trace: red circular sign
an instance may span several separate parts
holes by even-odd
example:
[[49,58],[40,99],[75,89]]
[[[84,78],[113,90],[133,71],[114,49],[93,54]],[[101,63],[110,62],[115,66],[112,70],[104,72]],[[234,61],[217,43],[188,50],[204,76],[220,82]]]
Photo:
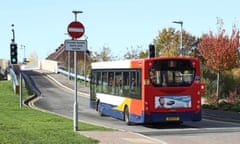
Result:
[[75,22],[71,22],[68,26],[68,34],[73,38],[79,38],[83,36],[85,31],[83,24],[77,21],[73,21]]

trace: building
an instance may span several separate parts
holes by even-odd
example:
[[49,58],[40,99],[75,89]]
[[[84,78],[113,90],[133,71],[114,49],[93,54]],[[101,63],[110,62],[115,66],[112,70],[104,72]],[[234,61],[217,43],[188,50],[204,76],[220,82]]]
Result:
[[[70,68],[73,69],[74,65],[74,52],[72,51],[65,51],[65,49],[64,44],[62,44],[57,48],[56,48],[55,52],[51,53],[46,59],[48,60],[52,60],[60,62],[59,63],[59,67],[64,68],[62,69],[67,69],[68,67],[68,55],[70,55]],[[77,57],[78,65],[79,65],[84,62],[84,52],[82,51],[78,51],[77,53]],[[90,57],[90,53],[87,49],[86,54],[86,62],[87,64],[90,63],[91,59]]]

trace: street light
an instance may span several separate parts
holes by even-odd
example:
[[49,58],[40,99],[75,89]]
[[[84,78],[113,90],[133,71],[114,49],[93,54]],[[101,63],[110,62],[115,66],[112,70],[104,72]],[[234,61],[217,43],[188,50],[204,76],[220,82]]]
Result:
[[72,12],[75,16],[75,21],[77,21],[77,14],[82,13],[83,13],[83,11],[79,11],[73,10]]
[[181,25],[181,29],[180,32],[181,30],[181,35],[180,48],[180,56],[182,52],[182,44],[183,46],[182,41],[182,33],[183,25],[183,21],[173,21],[173,23],[180,24]]

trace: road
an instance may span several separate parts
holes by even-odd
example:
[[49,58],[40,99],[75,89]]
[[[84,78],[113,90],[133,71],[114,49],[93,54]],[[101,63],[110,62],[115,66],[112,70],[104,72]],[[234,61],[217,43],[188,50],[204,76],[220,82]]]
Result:
[[[234,143],[238,144],[240,140],[240,123],[235,123],[227,122],[204,119],[199,122],[185,122],[181,125],[158,124],[152,125],[134,125],[128,126],[122,121],[109,117],[105,116],[101,117],[95,110],[89,108],[89,98],[85,96],[79,96],[78,100],[79,108],[79,120],[109,127],[126,131],[129,131],[137,133],[162,141],[169,143],[167,144],[176,143],[180,144],[183,143],[195,143],[195,144],[207,142],[212,143]],[[27,72],[27,73],[33,80],[38,88],[41,92],[41,96],[39,100],[35,102],[36,106],[49,111],[69,117],[72,117],[73,113],[73,102],[74,98],[73,91],[65,89],[58,85],[47,77],[39,73],[33,71]]]

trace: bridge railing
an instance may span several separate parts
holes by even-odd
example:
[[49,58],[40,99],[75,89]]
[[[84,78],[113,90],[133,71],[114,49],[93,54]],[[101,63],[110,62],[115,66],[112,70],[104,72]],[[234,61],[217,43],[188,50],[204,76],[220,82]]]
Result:
[[7,70],[9,63],[8,65],[8,60],[6,59],[0,59],[0,75],[5,78],[7,77]]
[[[48,60],[40,60],[39,67],[40,69],[45,70],[56,73],[58,73],[62,74],[66,76],[75,77],[75,74],[70,72],[70,73],[67,71],[61,68],[61,67],[58,61]],[[77,75],[77,79],[80,80],[88,82],[90,82],[90,80],[87,76],[85,79],[85,76],[79,75]]]
[[11,77],[13,89],[15,93],[19,94],[19,85],[18,80],[16,74],[12,68],[9,68],[9,73]]
[[[58,67],[58,73],[62,74],[66,76],[75,77],[75,73],[71,73],[71,71],[69,74],[69,72],[62,69],[59,69]],[[90,82],[90,79],[86,77],[85,79],[85,76],[77,75],[77,79],[80,80],[85,81],[86,79],[86,82]]]

